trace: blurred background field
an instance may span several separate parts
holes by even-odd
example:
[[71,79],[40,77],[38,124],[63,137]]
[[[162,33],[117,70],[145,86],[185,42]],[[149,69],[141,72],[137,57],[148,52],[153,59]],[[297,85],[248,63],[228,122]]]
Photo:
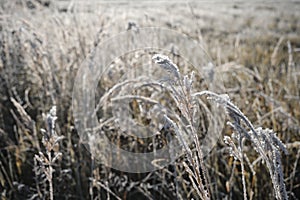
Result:
[[[0,5],[0,191],[2,199],[48,199],[47,181],[39,171],[38,164],[34,162],[34,155],[43,150],[41,128],[46,128],[43,117],[53,105],[57,105],[57,134],[65,136],[59,147],[63,155],[60,161],[56,163],[53,182],[55,199],[187,199],[198,198],[179,159],[173,167],[169,166],[154,172],[139,174],[124,173],[95,163],[77,135],[72,114],[72,93],[75,77],[80,65],[93,48],[119,33],[131,29],[138,29],[151,26],[169,28],[185,34],[202,44],[214,63],[216,71],[222,73],[226,93],[255,126],[273,129],[288,149],[288,155],[282,155],[283,170],[289,199],[300,199],[300,193],[300,34],[300,2],[296,1],[195,1],[191,2],[171,1],[117,1],[19,0],[1,0]],[[234,161],[221,137],[217,145],[205,159],[209,174],[213,199],[243,199],[243,192],[239,163]],[[266,167],[260,161],[252,147],[247,142],[245,150],[252,165],[246,166],[246,180],[250,199],[274,199],[273,187]],[[232,131],[227,125],[223,131],[223,135],[230,135]],[[123,58],[119,64],[124,66],[133,60]],[[203,59],[196,54],[194,59]],[[178,49],[190,47],[177,46]],[[114,80],[107,80],[107,85]]]

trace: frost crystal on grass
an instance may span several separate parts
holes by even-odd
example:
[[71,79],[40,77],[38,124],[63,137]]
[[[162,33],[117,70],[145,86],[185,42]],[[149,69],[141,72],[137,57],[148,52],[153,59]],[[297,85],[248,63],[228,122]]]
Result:
[[179,70],[176,64],[173,63],[167,56],[159,54],[157,54],[152,57],[152,60],[157,64],[158,64],[164,69],[175,76],[176,78],[180,78],[180,75]]

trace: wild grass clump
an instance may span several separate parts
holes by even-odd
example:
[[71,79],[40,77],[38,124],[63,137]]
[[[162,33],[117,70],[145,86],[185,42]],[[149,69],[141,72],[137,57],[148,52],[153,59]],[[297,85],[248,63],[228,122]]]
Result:
[[[245,115],[241,112],[239,108],[230,101],[228,95],[219,95],[210,91],[204,91],[193,93],[191,91],[193,80],[193,73],[190,79],[187,75],[182,79],[178,68],[168,57],[158,54],[152,57],[154,61],[171,74],[171,78],[167,81],[170,85],[173,96],[182,114],[188,122],[186,126],[187,129],[191,129],[191,133],[193,137],[193,141],[196,146],[196,154],[194,154],[189,146],[188,142],[184,137],[181,130],[178,127],[174,121],[167,116],[164,116],[174,129],[176,134],[187,154],[188,161],[192,167],[192,170],[184,161],[183,163],[194,188],[201,199],[209,199],[207,176],[202,153],[198,136],[193,123],[194,121],[193,117],[195,113],[195,109],[194,98],[205,95],[216,103],[223,105],[233,122],[227,122],[236,131],[230,136],[232,137],[226,136],[224,138],[225,143],[229,145],[231,154],[236,159],[240,161],[241,165],[242,174],[243,196],[245,200],[247,199],[247,190],[245,178],[245,173],[244,160],[246,155],[244,154],[243,147],[246,139],[250,141],[256,151],[259,153],[260,157],[266,165],[269,171],[275,193],[276,199],[288,199],[284,178],[281,159],[280,150],[282,150],[285,154],[289,154],[285,146],[272,130],[269,129],[255,128]],[[237,145],[233,142],[236,141]]]
[[[280,150],[282,150],[287,156],[288,152],[285,146],[272,130],[269,129],[255,128],[245,115],[227,98],[209,91],[204,91],[196,94],[196,96],[201,95],[208,95],[212,99],[218,103],[222,104],[224,106],[232,120],[232,122],[227,122],[233,128],[235,132],[230,136],[232,137],[226,136],[224,138],[225,143],[231,147],[230,151],[233,156],[241,162],[242,176],[244,196],[244,199],[247,199],[247,193],[245,177],[244,160],[246,155],[243,153],[244,140],[250,140],[255,150],[259,153],[260,157],[266,165],[269,171],[275,193],[277,199],[288,199],[287,194],[282,167],[281,157]],[[233,142],[236,141],[237,145]]]

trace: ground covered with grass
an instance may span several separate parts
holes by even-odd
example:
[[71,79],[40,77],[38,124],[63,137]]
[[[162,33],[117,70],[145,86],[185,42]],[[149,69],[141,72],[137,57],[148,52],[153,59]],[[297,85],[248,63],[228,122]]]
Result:
[[[222,93],[226,93],[239,112],[228,104],[224,104],[228,114],[218,141],[209,154],[204,156],[204,163],[207,173],[207,181],[197,182],[198,187],[203,184],[210,194],[210,199],[245,199],[245,192],[248,199],[274,199],[280,189],[275,189],[265,157],[276,155],[275,151],[268,151],[274,146],[262,145],[266,155],[255,149],[257,145],[251,136],[257,130],[262,141],[267,141],[263,134],[269,135],[267,128],[272,130],[285,146],[287,152],[280,151],[281,163],[273,169],[280,183],[280,166],[282,170],[286,194],[291,199],[300,199],[300,55],[300,2],[223,2],[219,1],[181,2],[105,2],[87,1],[5,0],[0,3],[0,189],[1,199],[49,199],[52,193],[55,199],[201,199],[191,177],[198,170],[185,155],[179,156],[173,163],[153,172],[143,173],[127,173],[110,168],[96,162],[84,145],[85,141],[79,136],[75,126],[72,107],[72,95],[76,74],[87,56],[99,45],[122,32],[128,30],[137,32],[145,27],[158,27],[171,29],[186,35],[202,45],[214,65],[213,70],[223,82]],[[131,67],[144,65],[141,60],[153,57],[154,53],[162,53],[144,49],[131,52],[114,59],[97,86],[96,98],[100,98],[120,81],[125,70]],[[162,133],[154,139],[140,140],[116,129],[117,125],[108,120],[100,129],[111,141],[125,149],[138,152],[152,151],[158,143],[160,148],[167,143],[166,134]],[[204,60],[202,56],[179,42],[165,48],[170,50],[164,53],[177,65],[182,75],[191,75],[190,64],[176,53],[183,51],[195,60]],[[62,155],[50,165],[54,169],[52,180],[53,191],[49,190],[49,180],[43,167],[48,167],[49,163],[40,162],[35,155],[48,151],[55,155]],[[158,102],[173,109],[177,105],[176,98],[169,100],[173,91],[162,96],[158,94],[153,95],[153,89],[147,88],[134,94],[149,97],[155,97]],[[148,104],[141,105],[138,100],[131,100],[130,105],[132,118],[143,124],[149,124],[149,119],[142,114],[143,108],[149,108]],[[237,126],[244,121],[233,117],[230,113],[239,114],[240,110],[256,128],[263,127],[254,131],[246,124],[245,131],[245,140],[235,137],[244,130]],[[52,131],[48,120],[57,117],[53,131],[59,136],[63,136],[56,145],[47,140],[45,134]],[[109,118],[116,108],[107,103],[97,113],[98,118]],[[235,148],[222,141],[224,136],[230,137],[237,146],[242,142],[243,148],[235,158],[231,148]],[[205,84],[201,82],[201,75],[195,74],[194,90],[199,92],[207,89]],[[181,108],[174,109],[174,117],[186,115]],[[199,119],[205,127],[207,121],[204,115],[200,115]],[[56,104],[56,113],[52,115],[48,111]],[[194,157],[194,150],[198,148],[196,144],[189,146]],[[201,142],[203,128],[196,131]],[[112,52],[108,52],[102,57],[109,57]],[[232,126],[226,125],[226,121],[232,121]],[[143,72],[135,71],[134,77]],[[200,177],[206,176],[201,170]],[[284,195],[276,198],[284,199]]]

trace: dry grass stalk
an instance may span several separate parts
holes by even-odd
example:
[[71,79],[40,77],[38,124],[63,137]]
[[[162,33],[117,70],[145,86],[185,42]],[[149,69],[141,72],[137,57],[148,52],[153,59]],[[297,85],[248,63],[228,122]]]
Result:
[[185,163],[183,163],[187,171],[192,182],[194,188],[201,199],[210,199],[208,188],[207,170],[204,163],[202,150],[200,146],[200,142],[198,136],[198,134],[194,126],[194,112],[195,114],[194,98],[192,95],[192,88],[194,73],[192,73],[190,77],[186,76],[182,77],[179,71],[178,66],[171,61],[167,56],[157,54],[152,57],[156,64],[158,64],[170,74],[170,78],[166,81],[170,86],[172,95],[176,103],[182,114],[187,121],[186,129],[190,129],[196,148],[196,156],[192,151],[187,143],[186,139],[185,139],[176,123],[165,114],[165,118],[170,125],[174,128],[176,135],[179,139],[183,147],[187,153],[189,163],[191,164],[192,169]]
[[54,171],[53,164],[62,157],[62,153],[60,152],[59,151],[59,146],[58,142],[62,140],[65,136],[59,136],[56,134],[55,127],[55,122],[57,118],[56,113],[56,106],[53,106],[47,115],[46,120],[45,119],[47,130],[41,129],[42,134],[43,132],[43,137],[42,142],[44,146],[46,151],[45,153],[39,151],[39,155],[35,155],[35,159],[39,162],[49,184],[49,199],[52,200],[54,199],[53,194],[53,181],[52,183],[53,175]]

